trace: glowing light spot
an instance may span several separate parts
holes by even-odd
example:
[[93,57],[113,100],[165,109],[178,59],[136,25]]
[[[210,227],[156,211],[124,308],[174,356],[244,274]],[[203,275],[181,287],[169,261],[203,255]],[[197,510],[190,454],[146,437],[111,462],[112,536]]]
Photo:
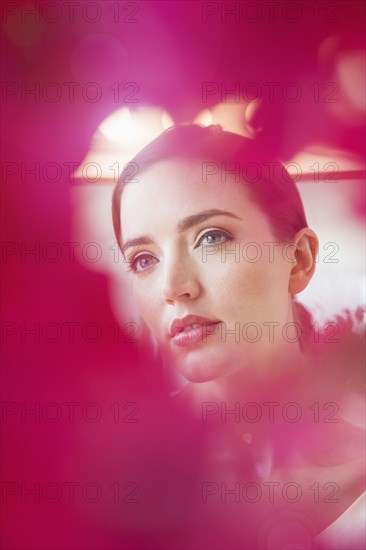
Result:
[[123,107],[106,118],[103,122],[99,127],[99,129],[104,136],[111,141],[115,141],[132,140],[136,132],[136,128],[133,122],[131,113],[127,107]]
[[174,121],[166,111],[163,111],[162,115],[161,116],[161,123],[164,130],[165,130],[174,125]]
[[204,109],[206,110],[201,111],[197,117],[195,118],[194,123],[198,124],[202,124],[204,126],[208,126],[212,124],[213,122],[213,117],[212,112],[208,109]]

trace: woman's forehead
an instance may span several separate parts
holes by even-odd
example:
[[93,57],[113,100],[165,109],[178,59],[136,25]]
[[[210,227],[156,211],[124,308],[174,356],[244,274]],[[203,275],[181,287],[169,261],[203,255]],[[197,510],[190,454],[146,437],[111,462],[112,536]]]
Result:
[[190,159],[172,158],[170,159],[160,160],[151,164],[146,167],[143,164],[140,168],[138,163],[135,168],[136,172],[135,179],[138,181],[142,180],[149,183],[161,180],[162,177],[165,180],[178,182],[184,178],[185,182],[199,183],[207,182],[207,177],[205,177],[206,168],[209,163],[216,168],[211,170],[217,174],[219,170],[215,166],[220,167],[220,163],[204,159]]
[[219,171],[206,179],[202,177],[202,161],[192,161],[168,160],[154,164],[136,176],[138,181],[128,183],[122,193],[121,208],[121,220],[122,234],[125,238],[129,238],[142,231],[153,230],[152,225],[168,224],[166,226],[173,229],[179,220],[185,217],[207,209],[219,209],[228,211],[245,220],[258,224],[263,215],[260,209],[250,198],[247,186],[235,181],[235,176],[228,177],[224,182]]
[[225,200],[232,202],[234,196],[239,197],[243,200],[249,200],[246,185],[239,181],[235,174],[228,171],[223,172],[220,163],[209,160],[190,160],[170,159],[155,163],[148,167],[141,170],[137,166],[134,181],[126,184],[122,194],[122,208],[124,203],[153,199],[163,202],[169,199],[179,200],[183,197],[187,200],[204,197],[206,201],[211,197],[217,200]]
[[134,176],[138,181],[128,183],[122,193],[121,205],[122,221],[126,212],[145,206],[163,212],[167,212],[174,207],[183,208],[197,204],[201,206],[218,208],[223,204],[234,207],[239,199],[242,204],[249,200],[248,192],[244,185],[236,182],[234,176],[222,180],[220,172],[210,174],[207,178],[205,174],[206,167],[202,167],[203,161],[190,161],[168,160],[154,164]]

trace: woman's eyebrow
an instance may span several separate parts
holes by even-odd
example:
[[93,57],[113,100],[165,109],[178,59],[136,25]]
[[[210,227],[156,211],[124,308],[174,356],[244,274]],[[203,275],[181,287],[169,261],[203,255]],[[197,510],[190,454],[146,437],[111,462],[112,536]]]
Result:
[[[187,217],[179,221],[177,225],[178,232],[181,233],[192,227],[201,223],[211,218],[212,217],[221,215],[243,220],[232,213],[228,211],[217,209],[208,209]],[[153,240],[147,235],[143,235],[126,241],[126,242],[122,247],[122,253],[124,254],[127,249],[131,247],[135,247],[141,245],[153,244]]]
[[232,217],[241,220],[238,216],[228,211],[217,209],[208,209],[210,210],[205,210],[193,215],[187,217],[178,222],[177,227],[179,232],[183,232],[192,227],[207,220],[212,217],[216,216],[221,215]]
[[124,255],[126,250],[131,247],[135,247],[141,245],[153,244],[153,240],[150,237],[146,236],[143,236],[128,240],[127,240],[123,246],[122,247],[122,254]]

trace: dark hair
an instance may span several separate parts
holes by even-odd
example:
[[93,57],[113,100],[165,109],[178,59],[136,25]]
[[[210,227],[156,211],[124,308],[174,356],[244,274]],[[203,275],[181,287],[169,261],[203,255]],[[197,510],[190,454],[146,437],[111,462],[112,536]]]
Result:
[[[240,179],[249,191],[251,198],[263,211],[268,216],[275,236],[282,242],[291,241],[296,233],[301,229],[308,226],[302,202],[296,184],[280,161],[271,155],[264,144],[258,139],[249,139],[234,133],[224,131],[220,125],[203,126],[194,124],[172,126],[143,148],[125,167],[113,192],[112,201],[112,212],[114,229],[118,244],[122,249],[122,241],[120,215],[121,197],[124,186],[131,180],[131,165],[136,166],[138,175],[155,163],[170,159],[193,160],[223,166],[229,171],[239,167]],[[303,306],[294,300],[294,314],[304,331],[308,334],[311,323],[311,315]]]

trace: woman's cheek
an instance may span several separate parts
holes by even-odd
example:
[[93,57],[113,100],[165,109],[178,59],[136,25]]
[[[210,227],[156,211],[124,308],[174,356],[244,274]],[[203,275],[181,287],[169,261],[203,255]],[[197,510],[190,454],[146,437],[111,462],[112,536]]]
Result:
[[[155,332],[153,325],[153,320],[157,319],[158,303],[158,297],[155,289],[155,285],[146,278],[143,280],[138,280],[134,282],[133,291],[133,297],[140,315],[149,328]],[[139,274],[134,276],[138,278]]]
[[158,273],[150,273],[146,278],[141,277],[141,281],[137,281],[136,290],[136,302],[140,315],[152,334],[158,342],[165,340],[166,332],[168,325],[171,320],[171,316],[176,317],[172,307],[167,305],[163,297],[162,281]]
[[279,299],[283,300],[283,296],[286,291],[286,283],[284,275],[277,268],[273,263],[268,265],[260,261],[252,263],[243,260],[240,262],[227,262],[216,268],[214,275],[217,281],[211,287],[216,289],[214,293],[217,303],[217,298],[230,316],[233,314],[240,320],[245,319],[246,322],[255,321],[266,319],[272,315],[278,314],[278,303]]
[[[266,268],[261,261],[255,262],[250,262],[239,257],[237,262],[235,257],[231,256],[222,261],[218,262],[214,272],[217,278],[224,278],[223,282],[227,288],[227,292],[231,292],[232,288],[242,289],[250,287],[254,288],[258,288],[268,283],[269,275]],[[230,280],[231,288],[226,285]]]

